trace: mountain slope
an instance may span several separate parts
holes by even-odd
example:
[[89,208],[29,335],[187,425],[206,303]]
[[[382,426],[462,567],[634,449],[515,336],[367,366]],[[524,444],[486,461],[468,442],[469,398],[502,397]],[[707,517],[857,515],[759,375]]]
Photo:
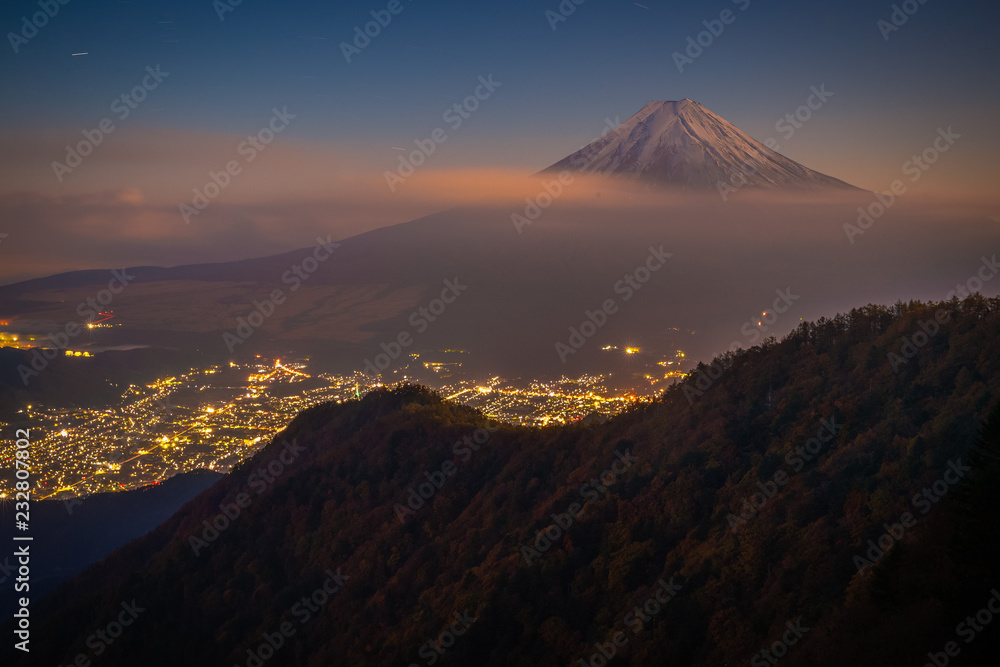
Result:
[[[953,637],[955,623],[969,613],[965,600],[989,597],[989,585],[948,574],[950,495],[939,499],[885,558],[859,575],[854,560],[906,511],[917,513],[910,496],[934,485],[966,453],[1000,388],[1000,300],[973,296],[962,302],[871,307],[800,327],[785,339],[721,358],[655,403],[638,407],[602,425],[488,431],[481,415],[414,388],[377,392],[345,405],[323,405],[304,412],[270,446],[208,490],[151,534],[125,547],[33,607],[34,664],[64,664],[86,649],[86,640],[133,600],[145,611],[100,657],[100,665],[249,665],[283,626],[290,631],[265,664],[297,666],[427,664],[452,665],[564,665],[586,660],[620,631],[626,633],[617,664],[743,664],[782,635],[788,621],[811,628],[782,660],[782,665],[914,665]],[[894,373],[892,355],[941,310],[949,321]],[[304,618],[301,603],[338,574],[345,584]],[[743,504],[781,473],[788,479],[751,515]],[[638,623],[634,608],[676,586],[667,602]],[[797,471],[794,455],[819,434],[826,443]],[[295,453],[258,492],[261,472],[291,448]],[[456,616],[474,620],[458,637],[446,634],[440,654],[434,641],[454,623]],[[423,484],[429,500],[409,513],[396,508]],[[876,618],[882,633],[850,634],[854,618]],[[218,517],[233,512],[242,492],[251,498],[229,523]],[[963,524],[977,535],[975,511]],[[995,647],[995,640],[983,637],[977,650]],[[746,523],[730,529],[735,513]],[[205,522],[220,526],[213,538]]]
[[[997,252],[998,224],[984,217],[956,216],[916,201],[899,201],[862,238],[849,242],[843,227],[858,220],[857,204],[869,204],[867,196],[841,203],[759,203],[750,198],[652,196],[650,206],[630,207],[612,202],[612,191],[589,193],[580,178],[584,200],[558,199],[536,222],[518,232],[510,217],[525,210],[525,200],[502,206],[456,209],[346,239],[297,290],[283,281],[290,268],[311,256],[311,249],[229,264],[130,270],[137,278],[110,304],[122,326],[76,337],[73,345],[152,345],[201,350],[208,355],[232,358],[222,332],[231,331],[277,288],[287,299],[236,352],[242,356],[295,353],[326,359],[339,370],[358,370],[404,330],[416,334],[410,315],[440,295],[443,281],[457,279],[469,289],[418,336],[409,351],[422,354],[444,349],[463,349],[484,374],[579,377],[608,363],[604,345],[634,345],[659,358],[683,349],[690,358],[707,358],[737,341],[746,342],[743,325],[773,304],[776,289],[790,289],[802,299],[768,333],[785,334],[799,321],[850,308],[855,304],[915,298],[936,299],[974,275],[983,254]],[[0,316],[18,330],[46,335],[80,319],[77,306],[107,287],[108,272],[99,277],[71,274],[0,288]],[[553,347],[609,296],[622,307],[583,348],[564,364]],[[615,285],[643,264],[652,245],[674,255],[626,304]],[[983,287],[995,294],[996,279]],[[9,377],[19,387],[17,373]]]
[[[184,504],[217,481],[222,476],[208,469],[175,475],[162,483],[124,492],[96,494],[83,499],[35,501],[32,506],[34,556],[31,563],[32,589],[39,597],[93,563],[101,561],[115,549],[148,532],[170,517]],[[0,609],[13,612],[15,580],[0,578]],[[5,511],[0,514],[3,518],[0,539],[9,544],[16,533],[12,514]],[[10,565],[6,559],[0,565]]]
[[656,101],[648,103],[638,112],[612,131],[545,170],[549,172],[568,170],[627,176],[696,190],[717,188],[719,183],[765,188],[823,188],[855,189],[851,185],[807,168],[765,146],[698,103],[686,98],[680,101]]

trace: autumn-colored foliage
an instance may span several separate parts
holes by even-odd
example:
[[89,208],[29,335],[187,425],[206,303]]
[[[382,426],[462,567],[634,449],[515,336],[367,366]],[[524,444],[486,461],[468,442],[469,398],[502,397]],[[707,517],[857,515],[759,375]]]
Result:
[[[780,660],[785,665],[919,665],[955,637],[955,624],[984,605],[1000,580],[995,491],[1000,481],[1000,413],[993,411],[1000,387],[1000,300],[973,296],[961,301],[870,306],[801,326],[786,337],[718,358],[711,388],[696,393],[697,372],[653,404],[640,404],[604,424],[528,429],[501,425],[477,449],[461,448],[480,429],[493,428],[483,416],[414,386],[374,392],[357,401],[308,409],[256,457],[213,486],[152,533],[123,548],[35,606],[37,635],[49,638],[30,657],[39,664],[69,664],[123,600],[135,600],[147,611],[99,660],[101,665],[246,665],[251,652],[287,620],[296,633],[264,663],[269,666],[392,665],[454,665],[578,665],[621,631],[626,639],[608,665],[744,665],[781,637],[790,619],[811,629]],[[328,568],[348,576],[345,586],[303,625],[292,610],[322,584]],[[191,537],[204,537],[205,526],[243,491],[253,501],[195,556]],[[305,451],[261,492],[248,491],[253,476],[294,440]],[[907,512],[915,519],[888,551],[860,571],[856,560]],[[955,461],[972,469],[922,512],[913,497],[942,479]],[[478,619],[441,654],[427,648],[464,611]],[[904,344],[943,308],[948,320],[911,355],[904,355]],[[671,576],[681,590],[654,613],[634,614]],[[616,452],[628,452],[636,462],[599,489],[591,482],[616,462]],[[962,652],[989,656],[998,629],[988,628]],[[395,511],[425,482],[435,489],[411,514]]]

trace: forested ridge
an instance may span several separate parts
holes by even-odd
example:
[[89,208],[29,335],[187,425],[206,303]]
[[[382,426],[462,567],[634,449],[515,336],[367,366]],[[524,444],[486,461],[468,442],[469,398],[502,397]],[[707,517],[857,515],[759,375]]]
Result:
[[[761,653],[788,636],[779,658],[782,665],[922,665],[953,640],[961,650],[953,664],[980,665],[996,655],[997,627],[985,626],[969,643],[955,628],[985,605],[1000,581],[996,490],[1000,481],[1000,300],[974,295],[961,301],[870,306],[801,326],[784,338],[716,358],[651,403],[638,403],[609,422],[533,429],[494,424],[483,415],[415,386],[378,390],[356,401],[317,406],[302,413],[268,446],[148,535],[130,543],[32,607],[34,623],[31,664],[70,664],[81,652],[98,665],[251,665],[270,635],[292,629],[262,664],[307,666],[354,665],[680,665],[773,664]],[[110,644],[91,639],[132,600],[144,611]]]

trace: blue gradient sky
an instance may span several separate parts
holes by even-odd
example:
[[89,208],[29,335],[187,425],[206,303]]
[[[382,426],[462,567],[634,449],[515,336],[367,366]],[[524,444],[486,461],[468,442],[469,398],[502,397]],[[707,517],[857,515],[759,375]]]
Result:
[[[889,147],[943,123],[979,125],[1000,103],[998,9],[995,2],[929,0],[887,43],[875,23],[890,14],[890,2],[767,2],[751,0],[746,12],[730,2],[642,2],[587,0],[553,32],[542,12],[558,2],[403,1],[403,11],[348,65],[337,46],[385,2],[242,2],[220,22],[210,0],[107,2],[72,0],[17,55],[7,45],[0,64],[7,100],[0,113],[5,128],[82,126],[105,113],[110,99],[132,86],[145,65],[158,63],[171,74],[170,87],[141,113],[142,124],[232,133],[259,125],[261,113],[273,105],[286,105],[301,115],[293,131],[298,137],[356,144],[361,150],[387,150],[386,143],[406,143],[435,125],[447,104],[470,93],[478,75],[492,72],[505,86],[476,119],[472,143],[503,141],[503,147],[487,156],[456,150],[453,158],[483,164],[543,164],[561,156],[566,144],[600,129],[605,117],[629,115],[651,99],[693,98],[757,137],[773,132],[774,120],[803,102],[811,85],[825,83],[837,96],[818,118],[826,147],[840,155],[868,147],[877,136]],[[696,61],[679,74],[671,57],[702,24],[728,6],[738,17]],[[0,21],[5,31],[15,29],[36,4],[20,0],[4,3]]]

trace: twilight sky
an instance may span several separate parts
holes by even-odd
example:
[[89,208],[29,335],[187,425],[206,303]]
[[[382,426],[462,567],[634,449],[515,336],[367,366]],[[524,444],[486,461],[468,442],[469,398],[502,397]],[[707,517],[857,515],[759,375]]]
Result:
[[[693,98],[759,140],[777,139],[780,152],[808,166],[870,190],[886,190],[906,161],[932,144],[940,126],[962,135],[912,192],[981,204],[986,215],[1000,215],[996,184],[1000,138],[997,127],[1000,8],[989,0],[908,0],[915,13],[885,39],[877,21],[891,21],[893,2],[764,0],[682,1],[564,0],[575,11],[551,27],[558,0],[491,3],[451,0],[292,2],[181,0],[146,1],[48,0],[59,10],[35,33],[22,20],[40,12],[38,1],[9,0],[0,9],[5,44],[0,49],[0,79],[6,103],[0,109],[0,235],[0,283],[64,270],[122,263],[174,264],[266,254],[308,245],[321,230],[338,238],[447,207],[560,159],[652,100]],[[448,136],[414,178],[390,193],[381,174],[439,126]],[[186,225],[177,209],[232,159],[242,170],[203,213]],[[681,73],[672,56],[725,10],[734,18]],[[66,160],[66,147],[97,131],[103,118],[115,125],[79,166],[57,178],[51,163]],[[834,93],[791,137],[774,124],[806,102],[814,86]],[[491,76],[500,85],[456,128],[442,115]],[[392,18],[348,64],[340,43],[355,41],[355,27],[373,21],[372,10]],[[295,115],[263,151],[239,146],[271,121],[273,108]],[[146,99],[127,108],[118,98],[146,80]]]

